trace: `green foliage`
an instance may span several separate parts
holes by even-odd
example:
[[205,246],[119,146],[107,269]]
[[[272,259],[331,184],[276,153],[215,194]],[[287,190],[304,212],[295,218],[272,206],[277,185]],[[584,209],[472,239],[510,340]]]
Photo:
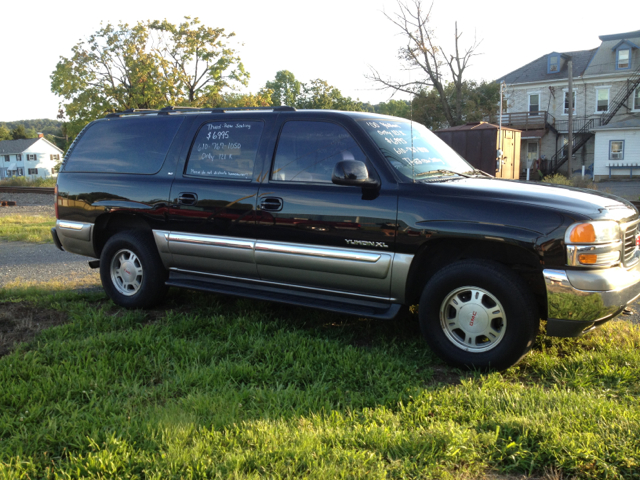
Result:
[[376,113],[410,119],[412,118],[412,109],[411,102],[409,101],[391,99],[387,102],[383,102],[378,104],[374,107]]
[[286,105],[302,109],[330,109],[348,111],[368,111],[367,106],[358,100],[354,100],[350,97],[345,97],[336,87],[329,85],[327,81],[320,79],[314,79],[307,83],[300,83],[290,71],[278,71],[274,80],[266,83],[263,91],[271,90],[271,105]]
[[277,72],[274,80],[266,83],[266,88],[272,90],[271,99],[271,104],[275,106],[280,106],[285,105],[294,107],[298,104],[298,100],[301,95],[303,84],[297,80],[291,71],[283,70]]
[[[421,341],[415,323],[370,321],[311,310],[186,291],[171,291],[163,309],[130,312],[119,308],[94,291],[73,291],[46,286],[0,289],[0,310],[7,311],[19,303],[41,312],[65,312],[70,323],[45,331],[35,340],[0,359],[0,478],[486,478],[540,477],[551,470],[560,478],[637,478],[640,465],[640,326],[617,320],[578,340],[543,337],[520,365],[502,373],[482,374],[450,370],[438,362]],[[28,322],[28,311],[11,321]]]
[[0,186],[6,186],[4,187],[13,186],[42,187],[55,187],[57,179],[52,177],[45,178],[37,177],[21,177],[15,176],[1,180],[0,181]]
[[13,140],[25,139],[32,138],[36,138],[37,134],[36,133],[31,131],[31,129],[28,133],[23,125],[19,125],[11,131],[11,136]]
[[577,176],[573,176],[569,178],[557,172],[556,174],[545,176],[542,180],[543,183],[547,183],[551,184],[569,186],[573,187],[590,189],[594,190],[598,190],[597,184],[594,183],[591,179],[587,177]]
[[54,217],[35,215],[9,215],[7,216],[0,216],[0,240],[9,241],[20,241],[36,243],[53,243],[51,232],[51,228],[55,226],[56,220]]
[[[433,130],[479,121],[485,118],[495,118],[496,112],[496,106],[499,102],[500,89],[498,84],[485,82],[465,81],[461,84],[460,95],[460,106],[459,113],[455,116],[453,125],[448,121],[439,92],[434,89],[420,92],[414,99],[413,115],[415,120]],[[457,96],[455,83],[449,82],[444,85],[444,91],[450,103]]]
[[61,57],[51,77],[52,91],[63,99],[64,112],[68,118],[68,134],[73,138],[88,122],[109,113],[133,108],[155,109],[170,105],[199,107],[209,105],[228,90],[247,83],[248,76],[234,50],[227,45],[233,34],[225,34],[223,29],[210,28],[200,24],[197,18],[184,17],[186,21],[176,26],[166,21],[139,22],[132,26],[121,23],[115,26],[108,23],[87,39],[75,45],[69,58]]
[[11,135],[11,131],[7,127],[5,124],[0,123],[0,141],[6,140],[10,140],[12,139]]

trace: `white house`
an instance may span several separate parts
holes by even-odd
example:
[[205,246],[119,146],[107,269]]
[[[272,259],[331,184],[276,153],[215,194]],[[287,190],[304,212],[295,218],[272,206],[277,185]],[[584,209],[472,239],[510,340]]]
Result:
[[[594,49],[571,52],[551,52],[496,80],[507,84],[507,110],[503,114],[503,125],[522,130],[521,166],[539,166],[544,173],[567,170],[568,114],[571,107],[573,114],[573,155],[570,168],[577,171],[583,166],[588,168],[612,161],[617,162],[619,153],[610,154],[595,148],[595,140],[599,133],[611,130],[599,128],[640,117],[640,31],[600,36],[600,46]],[[625,137],[633,131],[628,129],[618,129],[618,141],[622,141],[627,147],[626,161],[631,153],[629,147],[634,141]],[[568,73],[569,59],[572,63],[573,91],[570,96],[568,89]],[[625,176],[624,169],[613,168],[611,176]],[[596,177],[605,176],[601,168],[595,173]],[[618,148],[621,144],[616,142],[613,147]],[[640,176],[640,169],[633,173]]]
[[618,176],[625,176],[640,175],[640,115],[618,122],[595,128],[594,169],[594,175],[600,178]]
[[14,176],[32,178],[45,178],[58,175],[53,169],[61,160],[63,156],[63,151],[39,134],[39,138],[0,141],[0,180]]

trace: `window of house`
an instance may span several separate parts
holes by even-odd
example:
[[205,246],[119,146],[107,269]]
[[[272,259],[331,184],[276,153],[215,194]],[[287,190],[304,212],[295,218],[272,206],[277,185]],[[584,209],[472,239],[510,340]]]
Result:
[[609,108],[609,87],[605,88],[596,88],[596,113],[600,113],[607,112]]
[[5,162],[9,162],[10,160],[10,156],[8,155],[4,155],[4,160]]
[[630,68],[630,48],[622,48],[617,51],[617,69],[626,69]]
[[51,154],[50,156],[50,160],[52,160],[59,161],[60,157],[60,155],[58,154]]
[[[563,113],[568,116],[569,110],[569,98],[568,91],[564,91],[564,106]],[[572,97],[572,113],[575,114],[576,96],[576,92],[574,89]]]
[[331,183],[333,169],[337,162],[344,160],[357,160],[365,162],[366,157],[350,134],[341,126],[326,122],[300,121],[290,121],[285,124],[280,136],[271,174],[271,179],[289,182]]
[[18,161],[22,161],[22,157],[21,154],[16,154],[16,160]]
[[620,160],[624,159],[624,140],[610,140],[610,147],[609,160]]
[[28,170],[28,174],[31,175],[37,175],[38,173],[38,169],[36,168],[29,168]]
[[550,55],[548,58],[548,72],[546,73],[555,73],[559,72],[560,68],[560,55],[555,54],[557,55]]
[[20,167],[18,167],[17,170],[17,176],[24,176],[24,168]]
[[633,101],[633,109],[636,110],[640,110],[640,87],[637,87],[635,91]]
[[51,173],[52,175],[55,174],[55,169],[53,168],[51,168]]
[[36,161],[37,159],[37,155],[35,154],[27,154],[27,160],[30,161]]
[[539,109],[539,105],[540,95],[536,93],[537,94],[529,94],[529,109],[530,115],[538,115]]

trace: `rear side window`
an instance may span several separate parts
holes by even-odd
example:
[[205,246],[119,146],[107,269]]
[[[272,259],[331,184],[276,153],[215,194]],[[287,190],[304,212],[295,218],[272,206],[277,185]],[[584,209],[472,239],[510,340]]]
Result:
[[281,133],[271,173],[271,180],[292,182],[330,183],[335,164],[343,160],[357,160],[365,162],[366,158],[364,154],[350,134],[342,127],[333,123],[308,121],[290,121],[285,124]]
[[85,130],[65,161],[64,170],[68,172],[90,172],[140,174],[153,174],[160,170],[170,147],[184,117],[170,116],[147,116],[129,118],[107,119],[95,122]]
[[227,179],[251,180],[257,151],[264,123],[257,121],[222,121],[204,124],[199,130],[192,148],[186,167],[185,174],[190,176],[222,178]]

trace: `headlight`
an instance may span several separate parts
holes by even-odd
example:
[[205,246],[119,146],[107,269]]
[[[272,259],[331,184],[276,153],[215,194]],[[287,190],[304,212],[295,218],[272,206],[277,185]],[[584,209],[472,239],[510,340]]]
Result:
[[620,263],[622,244],[618,222],[608,221],[594,221],[574,224],[567,229],[565,236],[565,242],[567,246],[567,264],[573,266],[611,266]]
[[566,244],[599,244],[608,243],[620,240],[620,229],[617,222],[609,221],[596,221],[590,222],[575,224],[568,228],[565,237]]

